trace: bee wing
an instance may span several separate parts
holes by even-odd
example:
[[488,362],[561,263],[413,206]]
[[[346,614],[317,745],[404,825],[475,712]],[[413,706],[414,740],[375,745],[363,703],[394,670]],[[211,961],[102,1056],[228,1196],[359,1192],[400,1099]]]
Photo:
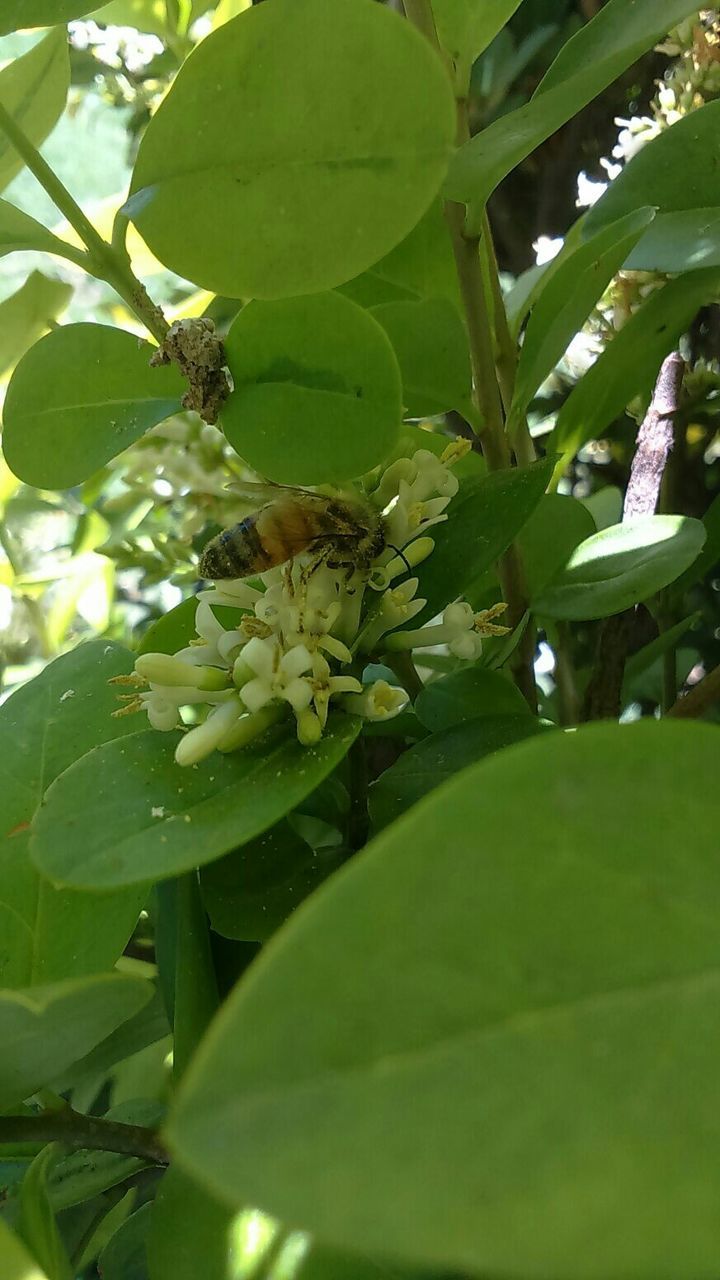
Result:
[[230,491],[241,494],[259,502],[276,502],[286,498],[294,498],[298,501],[306,504],[314,502],[324,505],[328,503],[328,497],[300,487],[281,485],[274,482],[267,482],[237,481],[228,483],[225,488]]

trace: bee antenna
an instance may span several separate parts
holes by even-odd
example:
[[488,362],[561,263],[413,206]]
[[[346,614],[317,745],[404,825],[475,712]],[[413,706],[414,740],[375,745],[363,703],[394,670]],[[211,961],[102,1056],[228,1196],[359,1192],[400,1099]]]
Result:
[[392,543],[388,543],[389,548],[395,552],[396,554],[404,563],[408,573],[412,573],[412,567],[409,563],[402,550],[397,547]]

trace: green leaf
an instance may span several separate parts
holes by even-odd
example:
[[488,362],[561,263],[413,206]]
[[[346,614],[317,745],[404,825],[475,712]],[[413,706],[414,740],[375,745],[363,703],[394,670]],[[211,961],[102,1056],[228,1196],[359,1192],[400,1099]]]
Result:
[[311,899],[260,957],[223,1007],[183,1084],[170,1121],[169,1142],[184,1166],[230,1203],[251,1203],[344,1246],[496,1276],[553,1276],[555,1280],[656,1280],[658,1275],[712,1276],[720,1248],[720,1182],[714,1116],[720,1106],[718,1055],[720,865],[717,858],[720,794],[716,785],[718,730],[708,725],[646,722],[625,726],[602,724],[523,742],[465,770],[379,837]]
[[2,1258],[4,1280],[52,1280],[37,1265],[19,1238],[10,1228],[4,1219],[0,1217],[0,1254]]
[[511,435],[517,429],[538,389],[555,367],[613,276],[622,265],[631,247],[635,244],[654,216],[653,209],[637,208],[625,217],[607,227],[567,256],[542,290],[531,312],[521,350],[508,427]]
[[256,839],[205,867],[201,873],[202,894],[212,928],[224,937],[246,941],[266,941],[300,903],[341,864],[346,854],[337,849],[316,851],[297,835],[288,822],[281,822]]
[[455,774],[484,757],[550,728],[529,714],[525,703],[523,714],[495,714],[492,710],[481,712],[478,718],[459,718],[449,727],[432,734],[410,748],[371,785],[369,793],[369,808],[373,827],[376,832],[388,825]]
[[13,367],[24,353],[48,328],[50,323],[64,311],[73,293],[72,286],[48,277],[37,271],[32,271],[18,291],[0,303],[0,371],[3,372]]
[[341,481],[360,475],[383,460],[396,442],[401,415],[401,377],[390,341],[381,326],[366,311],[338,293],[326,293],[310,297],[251,303],[243,308],[232,325],[226,341],[226,354],[235,387],[223,409],[221,421],[228,440],[246,462],[266,477],[280,483],[307,484]]
[[141,31],[156,35],[165,41],[173,28],[169,20],[170,7],[166,0],[112,0],[92,15],[99,22],[124,26],[133,26]]
[[592,516],[582,502],[568,495],[549,493],[544,495],[519,534],[517,539],[521,551],[527,586],[531,596],[538,594],[567,563],[572,553],[578,545],[596,532],[596,526]]
[[[51,1206],[56,1213],[92,1200],[99,1195],[135,1176],[150,1164],[149,1160],[116,1152],[80,1149],[66,1154],[54,1167],[48,1180],[48,1194]],[[104,1119],[115,1122],[154,1128],[158,1127],[164,1117],[164,1108],[154,1101],[142,1099],[112,1107],[104,1114]]]
[[151,1045],[155,1045],[169,1035],[169,1027],[164,1005],[157,987],[151,998],[138,1014],[129,1019],[91,1050],[87,1055],[75,1062],[67,1076],[60,1076],[52,1081],[55,1093],[64,1093],[93,1077],[105,1077],[114,1066]]
[[19,29],[49,26],[82,17],[97,6],[87,0],[4,0],[3,12],[0,16],[0,37]]
[[127,210],[152,250],[169,267],[199,285],[233,297],[278,298],[333,288],[368,268],[406,236],[430,204],[445,175],[455,130],[455,106],[449,78],[429,43],[396,13],[366,0],[345,0],[340,8],[320,0],[273,0],[273,4],[254,6],[207,37],[184,66],[141,140]]
[[[30,142],[38,148],[51,131],[64,111],[70,76],[66,31],[61,28],[51,32],[26,53],[14,60],[0,71],[0,103],[22,129]],[[23,161],[5,134],[0,131],[0,190],[6,187],[23,167]]]
[[521,0],[461,0],[432,0],[432,9],[440,43],[453,61],[458,88],[467,91],[473,62],[488,46],[509,20],[520,5]]
[[528,155],[665,35],[669,29],[696,10],[692,0],[619,0],[609,0],[596,16],[563,46],[529,103],[501,117],[458,150],[451,163],[445,191],[451,199],[484,203],[501,180]]
[[[48,785],[74,761],[101,742],[120,737],[136,727],[129,718],[113,719],[110,714],[119,706],[116,693],[107,683],[110,678],[132,670],[132,655],[112,642],[94,641],[55,660],[0,707],[0,932],[5,944],[0,951],[0,983],[7,987],[23,986],[99,972],[110,967],[120,955],[135,925],[144,895],[135,891],[98,896],[58,890],[35,869],[28,856],[28,827]],[[75,823],[85,807],[84,802],[76,812]]]
[[677,273],[700,267],[720,266],[720,197],[716,174],[720,159],[720,101],[714,101],[694,110],[640,149],[622,170],[587,216],[584,234],[590,235],[643,204],[656,206],[658,213],[654,222],[628,257],[628,269]]
[[0,200],[0,257],[12,252],[27,250],[37,252],[45,252],[64,257],[75,254],[72,247],[49,231],[40,223],[7,201]]
[[561,409],[549,446],[563,455],[556,470],[561,474],[567,462],[587,440],[598,437],[636,396],[650,394],[662,362],[691,323],[700,307],[715,298],[720,282],[720,272],[716,267],[687,273],[673,280],[648,298],[617,334],[575,387]]
[[237,1214],[227,1204],[208,1194],[204,1186],[192,1180],[182,1168],[174,1164],[164,1175],[156,1197],[147,1240],[147,1255],[150,1280],[199,1280],[232,1280],[239,1271],[240,1258],[236,1256],[233,1228]]
[[432,529],[435,548],[431,556],[418,569],[419,584],[418,595],[429,602],[414,624],[418,626],[434,617],[449,602],[464,594],[474,581],[490,568],[516,536],[542,498],[552,471],[552,458],[522,470],[516,469],[495,472],[489,475],[463,481],[448,509],[448,520]]
[[148,1280],[148,1274],[146,1246],[154,1209],[153,1203],[146,1203],[129,1216],[107,1243],[98,1260],[98,1271],[104,1280]]
[[60,1149],[53,1144],[45,1147],[33,1161],[24,1178],[20,1190],[20,1209],[17,1226],[18,1232],[32,1254],[51,1280],[73,1280],[73,1271],[59,1232],[58,1226],[48,1194],[48,1175],[60,1154]]
[[[444,297],[457,304],[459,300],[457,273],[442,200],[437,198],[431,204],[423,216],[404,239],[365,274],[371,279],[409,291],[419,297]],[[356,284],[363,278],[359,277]]]
[[[293,809],[337,766],[358,734],[361,721],[336,712],[317,747],[302,748],[284,724],[249,746],[227,756],[215,755],[192,769],[183,770],[173,762],[178,733],[139,732],[119,742],[102,745],[67,770],[51,788],[32,828],[31,855],[40,869],[62,884],[106,888],[168,878],[212,860],[261,834]],[[83,813],[83,841],[78,843],[76,823],[79,807]]]
[[698,556],[706,539],[702,522],[691,518],[665,515],[634,518],[603,530],[582,542],[559,575],[552,580],[532,602],[533,611],[548,617],[570,620],[588,620],[616,614],[649,597],[673,582]]
[[511,680],[498,672],[478,667],[470,667],[450,674],[427,685],[415,700],[414,709],[420,721],[431,733],[450,728],[465,721],[486,716],[514,716],[528,714],[528,704]]
[[69,488],[84,480],[135,441],[149,428],[180,410],[184,384],[175,366],[152,368],[148,365],[154,349],[131,333],[106,326],[84,323],[65,325],[50,332],[27,352],[12,375],[4,406],[4,450],[9,467],[25,483],[41,488]]
[[0,990],[0,1036],[4,1047],[0,1063],[0,1106],[7,1109],[23,1100],[67,1069],[143,1006],[153,993],[150,984],[138,978],[116,973],[63,981],[51,985],[18,991]]
[[389,336],[399,364],[402,378],[404,416],[414,418],[437,415],[452,409],[459,410],[469,421],[476,418],[472,397],[471,371],[466,330],[456,307],[447,299],[429,298],[416,301],[399,301],[375,306],[371,313]]

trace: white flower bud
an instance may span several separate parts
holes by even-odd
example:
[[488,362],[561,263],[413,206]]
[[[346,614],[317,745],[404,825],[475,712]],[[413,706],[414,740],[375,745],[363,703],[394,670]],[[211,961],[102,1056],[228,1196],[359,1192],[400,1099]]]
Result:
[[204,723],[190,730],[181,740],[176,749],[175,760],[180,766],[188,766],[198,762],[215,750],[241,716],[242,708],[239,699],[235,697],[230,701],[224,703],[210,712]]
[[201,690],[217,690],[227,687],[228,681],[227,671],[212,667],[194,665],[182,658],[160,653],[143,654],[136,660],[135,667],[136,672],[149,683],[170,686],[192,685]]

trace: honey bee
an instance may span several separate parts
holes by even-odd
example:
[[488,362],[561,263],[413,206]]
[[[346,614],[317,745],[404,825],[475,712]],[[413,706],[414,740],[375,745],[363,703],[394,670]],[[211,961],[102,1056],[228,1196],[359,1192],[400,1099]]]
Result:
[[387,546],[383,516],[357,495],[339,495],[330,497],[303,489],[286,486],[245,484],[241,487],[258,497],[270,496],[270,500],[239,523],[217,535],[204,547],[199,566],[200,577],[212,580],[244,578],[283,564],[300,553],[308,551],[313,558],[309,571],[324,563],[329,567],[366,570]]

